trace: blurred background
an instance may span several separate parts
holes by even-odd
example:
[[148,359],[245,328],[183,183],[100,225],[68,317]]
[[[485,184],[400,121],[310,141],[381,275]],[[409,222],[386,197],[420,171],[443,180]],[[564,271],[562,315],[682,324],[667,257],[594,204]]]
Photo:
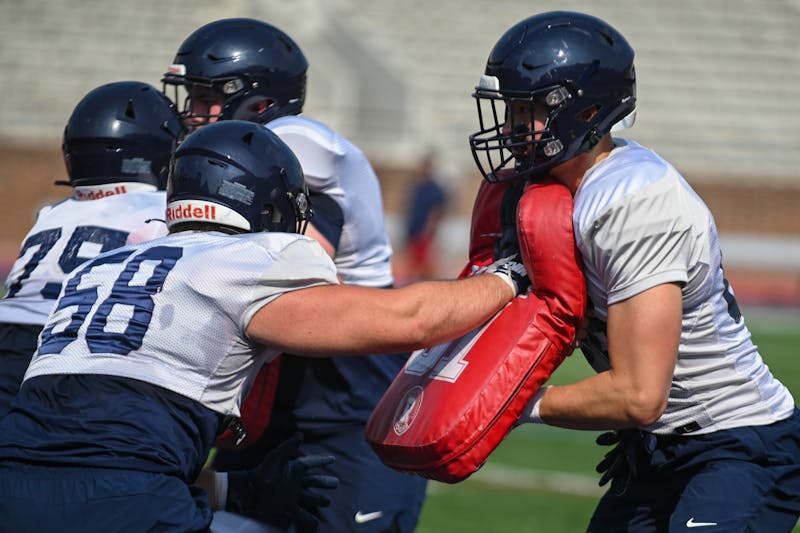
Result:
[[436,241],[435,275],[455,276],[465,259],[471,202],[480,180],[466,140],[478,123],[471,93],[493,44],[508,27],[535,12],[556,9],[582,10],[603,18],[625,34],[637,52],[639,111],[636,126],[625,135],[656,150],[680,169],[713,210],[722,235],[726,269],[741,302],[800,307],[800,5],[800,0],[674,0],[670,2],[471,0],[295,0],[291,2],[271,0],[0,0],[0,177],[7,193],[0,196],[0,276],[5,274],[38,207],[70,193],[52,182],[65,176],[59,140],[71,110],[83,95],[101,83],[128,79],[146,81],[160,88],[160,79],[183,39],[200,25],[219,18],[241,16],[259,18],[281,27],[299,43],[310,63],[306,114],[330,125],[360,146],[374,164],[383,185],[385,208],[396,251],[396,272],[401,282],[417,274],[407,271],[405,233],[409,196],[421,162],[430,156],[433,174],[446,193],[447,202]]

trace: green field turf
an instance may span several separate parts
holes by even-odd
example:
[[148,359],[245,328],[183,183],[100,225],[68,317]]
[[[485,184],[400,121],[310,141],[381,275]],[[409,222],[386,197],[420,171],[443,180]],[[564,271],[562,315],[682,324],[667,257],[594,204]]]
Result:
[[[599,495],[594,467],[606,450],[594,444],[594,438],[600,433],[564,430],[557,428],[528,425],[515,429],[493,454],[482,470],[463,482],[453,485],[430,482],[428,498],[423,509],[417,533],[502,533],[539,532],[568,533],[584,531]],[[765,360],[775,375],[789,387],[796,399],[800,398],[800,325],[797,314],[781,317],[757,314],[747,317],[749,326]],[[551,380],[551,384],[568,383],[589,374],[590,369],[580,353],[576,352],[557,370]]]

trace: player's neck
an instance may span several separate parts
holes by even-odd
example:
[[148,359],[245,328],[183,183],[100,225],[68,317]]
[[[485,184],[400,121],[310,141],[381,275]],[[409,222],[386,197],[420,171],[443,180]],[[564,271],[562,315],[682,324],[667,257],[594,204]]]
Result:
[[606,135],[593,149],[575,157],[553,168],[551,174],[560,182],[569,188],[570,192],[574,196],[579,188],[584,177],[587,171],[601,162],[608,156],[613,148],[613,141],[610,135]]

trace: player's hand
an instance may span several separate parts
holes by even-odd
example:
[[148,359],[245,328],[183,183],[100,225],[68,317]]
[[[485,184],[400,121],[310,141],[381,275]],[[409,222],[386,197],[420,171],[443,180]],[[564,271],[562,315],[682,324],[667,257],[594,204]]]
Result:
[[599,483],[601,487],[611,481],[611,489],[618,495],[622,495],[627,489],[631,479],[636,476],[641,462],[647,459],[655,447],[655,438],[652,434],[634,428],[606,432],[597,437],[596,444],[604,446],[615,446],[605,456],[597,466],[596,471],[602,475]]
[[228,494],[226,510],[244,515],[278,527],[286,528],[292,523],[301,531],[316,531],[319,525],[319,508],[330,505],[330,498],[314,489],[335,489],[338,485],[338,477],[310,472],[328,465],[334,461],[334,456],[313,455],[297,457],[303,434],[297,433],[269,453],[258,467],[250,471],[233,471],[228,473]]
[[509,284],[516,294],[524,294],[532,284],[528,277],[526,269],[520,258],[518,252],[511,255],[497,260],[486,267],[483,273],[493,274],[500,277]]

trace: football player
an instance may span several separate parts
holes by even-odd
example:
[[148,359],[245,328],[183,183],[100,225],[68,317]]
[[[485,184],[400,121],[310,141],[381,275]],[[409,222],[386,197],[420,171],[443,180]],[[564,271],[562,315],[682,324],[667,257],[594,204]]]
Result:
[[[392,287],[393,281],[391,266],[392,250],[384,221],[383,204],[378,180],[366,156],[352,143],[323,124],[303,115],[308,63],[298,44],[283,31],[262,21],[250,19],[222,19],[199,28],[184,40],[163,80],[168,95],[182,104],[182,113],[188,127],[196,129],[219,120],[241,119],[265,125],[289,145],[301,162],[315,210],[306,234],[316,239],[333,259],[339,276],[346,283],[369,287]],[[408,353],[391,356],[305,359],[286,354],[263,372],[278,370],[277,387],[253,387],[265,393],[249,400],[244,414],[248,440],[235,450],[219,449],[214,463],[222,469],[252,467],[269,449],[298,430],[306,436],[300,450],[309,454],[333,454],[338,458],[327,469],[341,480],[330,507],[322,510],[320,532],[339,532],[357,529],[364,532],[392,530],[409,533],[414,530],[425,495],[426,480],[400,473],[385,466],[364,440],[364,428],[371,411],[406,360]],[[269,430],[257,435],[267,416],[271,416]],[[247,416],[250,405],[267,413]],[[273,410],[263,408],[274,396]]]
[[632,125],[636,106],[634,50],[622,34],[605,22],[588,14],[556,11],[532,16],[511,27],[493,47],[475,92],[482,128],[469,138],[475,158],[487,181],[537,180],[546,175],[567,186],[574,197],[573,227],[593,309],[588,336],[580,345],[597,374],[577,383],[540,389],[520,420],[583,430],[616,430],[599,438],[601,444],[618,444],[598,466],[602,483],[613,480],[589,522],[588,531],[680,531],[701,527],[717,531],[790,531],[800,512],[800,418],[790,391],[769,371],[752,339],[723,270],[717,229],[709,209],[675,168],[650,149],[611,133]]
[[261,365],[283,352],[322,357],[369,353],[397,353],[455,338],[484,322],[530,284],[514,258],[505,258],[489,266],[484,273],[463,280],[423,282],[398,289],[381,289],[339,284],[335,265],[317,241],[301,235],[311,212],[301,167],[291,150],[275,134],[255,123],[233,120],[212,124],[186,137],[173,154],[167,192],[168,236],[106,252],[84,263],[64,281],[62,293],[41,334],[40,343],[9,413],[0,422],[0,511],[4,528],[14,531],[207,531],[212,518],[206,494],[191,487],[221,429],[238,414],[242,398]]
[[185,130],[171,102],[159,91],[145,82],[123,81],[103,85],[92,90],[76,105],[65,127],[62,147],[69,181],[57,183],[72,186],[72,195],[67,199],[41,209],[33,226],[23,240],[19,256],[6,279],[6,293],[0,304],[0,416],[6,412],[17,390],[37,344],[37,338],[60,292],[62,280],[80,264],[102,252],[124,245],[131,232],[147,233],[154,225],[163,227],[163,223],[146,224],[149,219],[163,219],[165,206],[165,187],[168,163],[173,146]]

